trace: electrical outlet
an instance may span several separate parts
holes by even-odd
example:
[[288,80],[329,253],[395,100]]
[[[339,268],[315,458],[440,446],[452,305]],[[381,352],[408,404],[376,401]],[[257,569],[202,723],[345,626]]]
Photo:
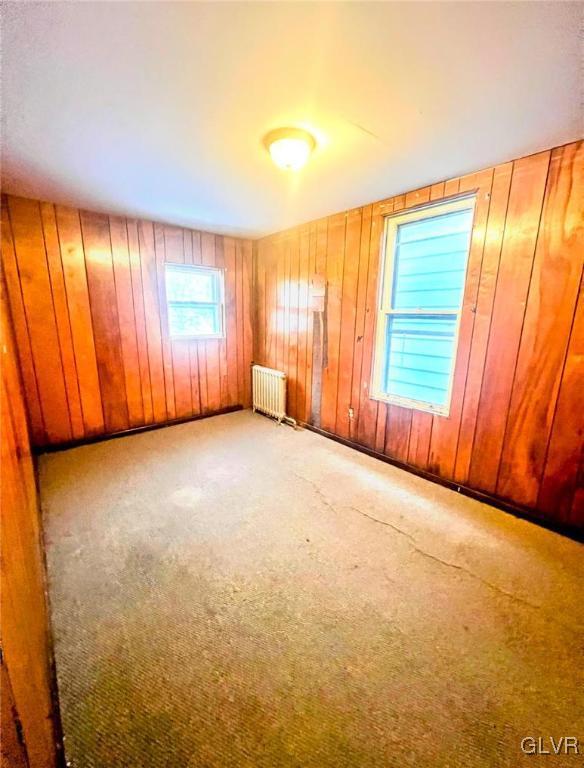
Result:
[[354,410],[351,406],[348,410],[348,416],[351,420],[354,416]]

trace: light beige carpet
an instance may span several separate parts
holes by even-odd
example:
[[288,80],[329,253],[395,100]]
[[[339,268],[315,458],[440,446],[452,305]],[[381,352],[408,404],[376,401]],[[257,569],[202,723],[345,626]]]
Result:
[[40,463],[56,653],[67,755],[74,768],[211,768],[228,766],[322,768],[556,765],[577,766],[583,758],[521,756],[522,737],[579,735],[584,747],[584,548],[579,544],[413,476],[306,431],[295,431],[247,411],[44,456]]

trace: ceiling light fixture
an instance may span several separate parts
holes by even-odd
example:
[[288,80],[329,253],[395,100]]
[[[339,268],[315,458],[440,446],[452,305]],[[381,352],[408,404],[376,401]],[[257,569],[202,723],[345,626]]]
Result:
[[298,170],[305,165],[316,145],[314,137],[308,132],[298,128],[288,127],[274,130],[268,133],[264,138],[263,142],[276,165],[285,170]]

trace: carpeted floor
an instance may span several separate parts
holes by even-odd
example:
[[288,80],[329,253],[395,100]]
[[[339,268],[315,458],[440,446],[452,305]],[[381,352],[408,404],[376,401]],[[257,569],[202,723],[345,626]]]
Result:
[[284,768],[463,767],[581,764],[582,757],[522,757],[521,738],[578,735],[584,752],[584,549],[581,545],[387,465],[307,431],[296,431],[246,411],[44,456],[40,464],[57,666],[68,760],[76,768]]

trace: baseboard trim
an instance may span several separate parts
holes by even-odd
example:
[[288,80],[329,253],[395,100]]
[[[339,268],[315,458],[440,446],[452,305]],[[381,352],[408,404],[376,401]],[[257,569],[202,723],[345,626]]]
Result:
[[243,410],[244,406],[240,404],[226,407],[217,410],[201,414],[170,420],[163,422],[144,425],[112,433],[102,434],[76,440],[69,441],[61,443],[36,447],[32,448],[35,455],[39,455],[63,451],[78,447],[120,438],[190,422],[225,414]]
[[342,437],[305,422],[299,422],[299,426],[327,438],[403,470],[450,489],[503,511],[584,544],[584,529],[572,525],[560,523],[537,517],[532,509],[502,499],[444,478],[413,466]]

